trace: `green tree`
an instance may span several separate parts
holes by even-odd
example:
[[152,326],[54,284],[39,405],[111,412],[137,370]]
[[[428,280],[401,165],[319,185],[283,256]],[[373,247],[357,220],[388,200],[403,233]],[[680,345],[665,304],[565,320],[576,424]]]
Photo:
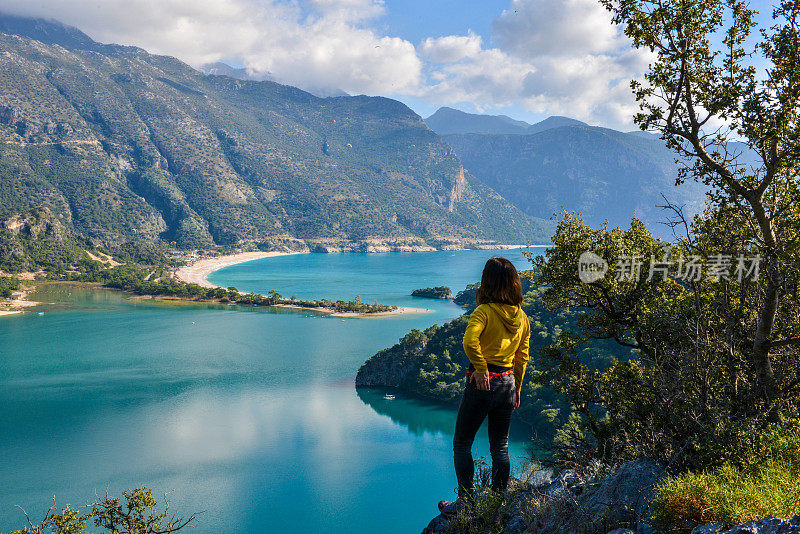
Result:
[[[800,95],[800,2],[783,0],[775,9],[771,28],[762,28],[756,41],[754,14],[742,0],[601,0],[637,47],[651,50],[656,55],[642,80],[631,82],[642,111],[634,118],[643,130],[657,131],[678,156],[681,167],[677,182],[693,179],[709,186],[707,211],[689,222],[678,207],[670,205],[675,243],[658,242],[636,219],[628,230],[588,227],[578,218],[567,215],[561,220],[542,271],[548,287],[545,299],[551,306],[581,306],[591,311],[578,321],[579,328],[563,333],[559,344],[544,350],[542,360],[558,388],[568,396],[582,421],[571,425],[568,456],[597,455],[611,463],[644,454],[680,465],[702,467],[742,456],[746,446],[769,422],[797,416],[800,389],[798,295],[800,272],[794,259],[800,245],[798,227],[798,99]],[[690,257],[706,268],[720,260],[736,262],[737,257],[759,258],[760,276],[690,278],[645,276],[666,257],[685,268]],[[590,249],[610,261],[620,257],[641,256],[643,276],[636,280],[617,280],[611,273],[591,284],[581,283],[576,267],[580,253]],[[636,351],[637,358],[615,364],[605,371],[592,370],[573,356],[574,351],[589,338],[612,339]],[[767,67],[762,74],[754,67],[755,56]],[[742,156],[745,150],[757,156],[755,164]]]
[[[797,188],[798,148],[798,106],[800,95],[800,1],[782,0],[773,11],[773,27],[761,30],[761,40],[747,48],[756,25],[753,12],[745,0],[601,0],[637,47],[650,49],[657,54],[643,81],[631,83],[642,111],[634,118],[642,129],[658,131],[671,147],[685,158],[680,180],[691,178],[711,185],[712,212],[707,220],[725,232],[732,230],[738,245],[762,256],[765,283],[760,289],[750,354],[760,373],[759,386],[768,404],[779,391],[781,378],[775,376],[773,349],[800,343],[797,332],[775,332],[782,310],[791,311],[795,303],[783,286],[797,277],[788,260],[798,247]],[[731,141],[740,140],[759,157],[758,165],[745,165]],[[752,62],[757,55],[768,67],[760,74]],[[723,46],[716,50],[711,44],[720,38]],[[716,241],[723,237],[716,231]]]

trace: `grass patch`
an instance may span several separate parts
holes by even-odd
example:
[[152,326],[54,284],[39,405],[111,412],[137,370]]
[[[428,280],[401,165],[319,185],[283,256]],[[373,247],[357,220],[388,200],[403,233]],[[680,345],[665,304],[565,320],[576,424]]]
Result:
[[772,425],[750,447],[750,452],[740,464],[727,463],[714,469],[701,472],[687,472],[671,478],[659,487],[654,502],[654,518],[657,525],[668,532],[688,532],[696,525],[720,522],[731,524],[737,524],[772,516],[788,519],[800,513],[800,424],[796,422]]

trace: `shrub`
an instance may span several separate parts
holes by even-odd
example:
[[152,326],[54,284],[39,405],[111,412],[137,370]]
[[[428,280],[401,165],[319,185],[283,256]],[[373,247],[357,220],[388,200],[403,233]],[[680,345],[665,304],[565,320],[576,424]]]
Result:
[[768,516],[791,518],[800,511],[800,424],[794,422],[771,425],[750,447],[750,454],[738,465],[727,463],[712,470],[697,472],[687,472],[669,479],[657,490],[654,502],[654,518],[657,525],[671,532],[687,532],[696,525],[719,522],[733,524],[762,519]]
[[102,532],[110,534],[165,534],[177,532],[196,524],[197,514],[182,516],[171,512],[166,492],[163,499],[164,503],[161,507],[149,488],[143,487],[123,492],[122,499],[108,495],[98,496],[94,502],[86,505],[88,512],[82,513],[68,505],[57,513],[55,502],[48,510],[40,523],[34,524],[26,512],[24,515],[29,526],[13,531],[8,534],[83,534],[89,522],[100,529],[92,532]]

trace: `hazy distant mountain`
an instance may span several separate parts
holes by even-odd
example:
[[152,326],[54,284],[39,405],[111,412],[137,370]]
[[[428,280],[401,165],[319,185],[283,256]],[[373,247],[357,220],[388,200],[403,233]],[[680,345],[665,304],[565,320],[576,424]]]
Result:
[[659,235],[666,236],[671,233],[661,224],[666,214],[658,206],[664,204],[662,193],[672,202],[685,206],[688,214],[696,213],[704,208],[704,187],[691,181],[676,187],[677,168],[674,154],[657,138],[620,132],[608,129],[582,126],[561,126],[530,135],[455,134],[444,136],[461,160],[467,170],[531,216],[546,218],[564,208],[573,211],[580,211],[589,223],[596,225],[606,219],[613,225],[627,225],[634,213]]
[[440,135],[458,133],[489,133],[512,134],[524,134],[531,125],[523,121],[518,121],[504,115],[485,115],[468,113],[448,107],[441,107],[433,114],[425,119],[425,123],[434,131]]
[[0,27],[17,34],[0,34],[0,214],[46,206],[68,231],[108,243],[139,239],[175,241],[182,246],[257,244],[265,248],[298,239],[311,243],[327,241],[392,242],[412,239],[429,243],[544,240],[543,222],[531,219],[465,171],[451,149],[406,106],[388,98],[359,96],[321,99],[301,90],[271,82],[243,81],[226,76],[207,76],[170,57],[152,55],[139,48],[97,44],[76,29],[52,22],[0,16]]
[[561,116],[552,116],[532,125],[526,122],[513,119],[505,115],[494,115],[474,114],[465,112],[447,107],[441,107],[435,113],[424,120],[430,129],[441,135],[475,133],[500,134],[515,134],[519,135],[532,134],[563,126],[588,126],[579,120]]
[[535,134],[547,130],[564,126],[588,126],[587,124],[578,120],[562,116],[551,116],[543,120],[528,127],[524,133],[527,134]]
[[660,140],[660,135],[655,133],[646,131],[638,130],[633,130],[635,131],[626,132],[630,135],[636,136],[651,140]]

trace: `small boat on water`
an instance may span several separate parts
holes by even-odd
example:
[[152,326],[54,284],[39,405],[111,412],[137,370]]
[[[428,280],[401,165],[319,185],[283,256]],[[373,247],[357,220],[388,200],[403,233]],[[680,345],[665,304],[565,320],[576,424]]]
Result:
[[391,394],[385,394],[384,399],[387,400],[393,400],[395,399],[395,395]]

